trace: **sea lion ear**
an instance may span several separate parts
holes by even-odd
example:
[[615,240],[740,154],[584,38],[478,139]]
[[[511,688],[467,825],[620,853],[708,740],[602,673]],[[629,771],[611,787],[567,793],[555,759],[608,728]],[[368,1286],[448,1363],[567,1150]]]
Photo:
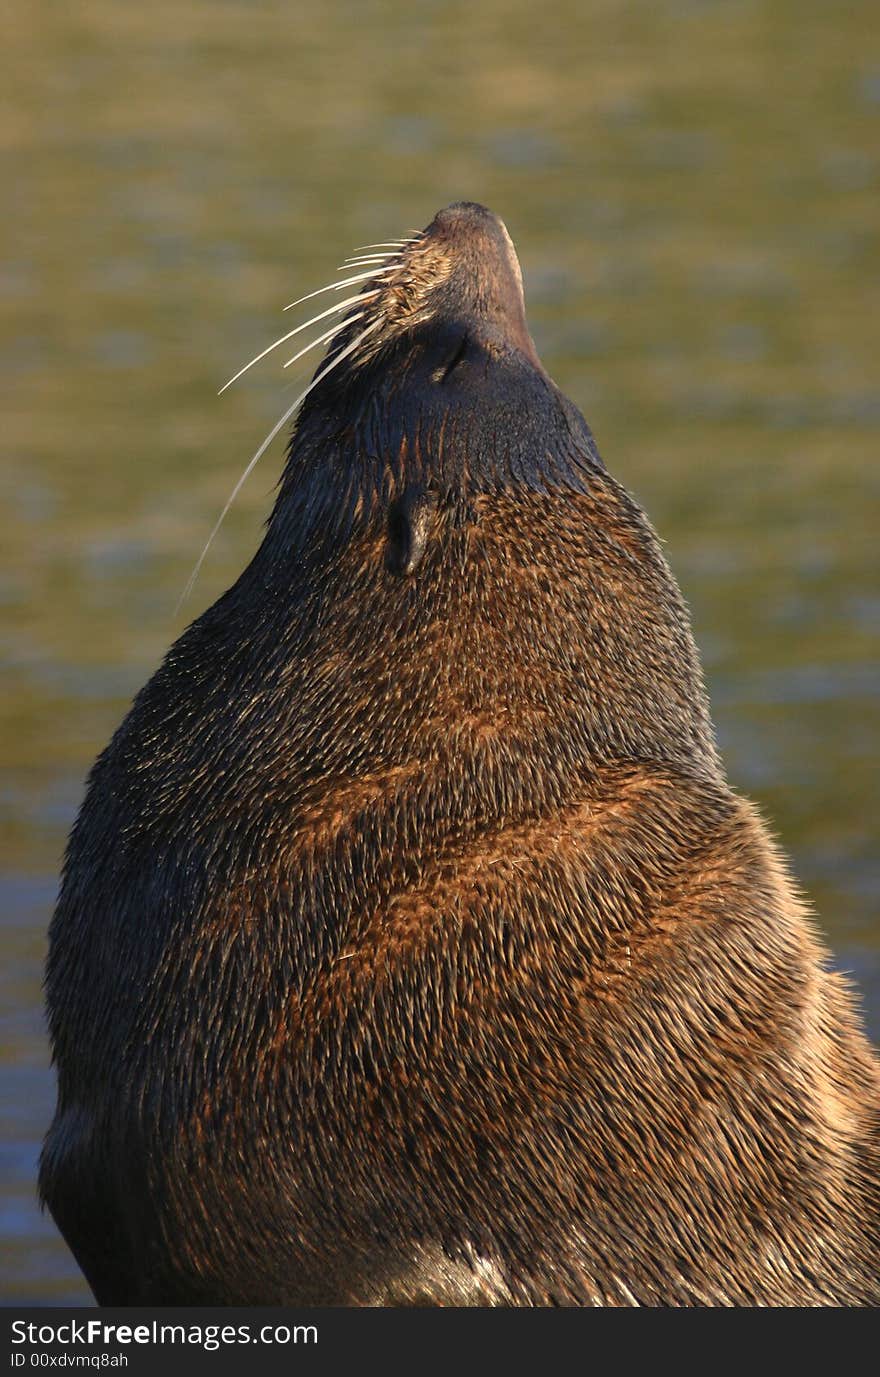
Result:
[[406,489],[401,497],[392,503],[388,515],[388,527],[387,566],[391,572],[402,575],[412,574],[420,562],[426,549],[433,517],[438,505],[438,496],[436,491],[421,484],[413,484]]

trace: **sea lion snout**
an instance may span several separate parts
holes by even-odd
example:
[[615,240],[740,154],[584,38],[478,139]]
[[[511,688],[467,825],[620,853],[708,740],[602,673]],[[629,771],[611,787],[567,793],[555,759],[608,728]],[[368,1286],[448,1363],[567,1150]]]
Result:
[[541,366],[527,326],[521,269],[513,243],[502,220],[484,206],[470,202],[456,202],[440,211],[424,232],[419,248],[426,258],[437,257],[442,279],[436,294],[437,313],[458,319],[470,334],[491,349],[517,349],[537,367]]
[[[543,373],[526,321],[522,275],[514,246],[502,221],[484,206],[469,202],[456,202],[437,213],[429,225],[401,252],[399,261],[390,267],[366,319],[382,323],[381,333],[375,337],[366,353],[429,325],[436,338],[455,341],[451,356],[455,361],[470,341],[495,357],[515,352],[526,358],[531,366]],[[443,381],[449,374],[445,366],[435,371],[435,381]]]
[[521,304],[523,296],[522,274],[514,245],[502,220],[485,206],[471,202],[456,202],[438,212],[433,220],[423,233],[422,244],[436,242],[457,258],[465,260],[473,269],[475,259],[481,266],[487,278],[494,281],[497,286],[506,278],[505,286]]

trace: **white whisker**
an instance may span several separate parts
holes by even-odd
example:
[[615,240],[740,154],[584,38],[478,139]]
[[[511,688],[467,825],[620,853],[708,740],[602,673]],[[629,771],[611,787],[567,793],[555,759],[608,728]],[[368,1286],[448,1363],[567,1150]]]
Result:
[[379,317],[358,334],[356,338],[330,360],[327,365],[313,380],[300,399],[301,402],[320,381],[328,375],[342,359],[350,355],[370,333],[385,323],[383,318]]
[[287,311],[308,300],[328,291],[337,291],[356,283],[381,276],[393,270],[391,266],[363,272],[338,282],[332,282],[321,288],[307,294],[286,305],[282,310]]
[[341,360],[352,353],[369,334],[384,322],[381,317],[369,325],[319,372],[309,385],[283,414],[263,441],[239,478],[218,519],[199,558],[175,610],[175,616],[191,592],[208,551],[234,501],[254,467],[286,423],[294,414],[305,399]]
[[370,263],[384,263],[390,258],[396,257],[396,255],[390,254],[372,255],[347,259],[336,271],[344,271],[353,267],[361,266]]
[[325,342],[353,321],[359,319],[363,316],[363,312],[356,312],[355,314],[345,317],[343,321],[335,323],[332,328],[312,341],[282,365],[285,369],[302,357],[306,353],[320,344]]
[[398,239],[391,241],[381,241],[376,243],[357,246],[354,251],[355,255],[372,249],[389,248],[396,249],[401,247],[410,241],[403,239]]
[[234,382],[253,366],[273,350],[291,338],[313,325],[333,314],[337,313],[358,302],[365,301],[378,293],[377,292],[363,293],[348,298],[291,330],[270,345],[251,360],[223,385],[218,394],[222,394]]

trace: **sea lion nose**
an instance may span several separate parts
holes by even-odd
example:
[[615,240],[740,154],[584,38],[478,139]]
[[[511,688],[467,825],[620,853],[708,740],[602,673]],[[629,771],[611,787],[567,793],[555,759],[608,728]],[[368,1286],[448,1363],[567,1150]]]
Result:
[[459,201],[451,204],[438,212],[433,223],[443,229],[454,229],[458,227],[465,231],[482,228],[504,229],[503,222],[491,210],[479,203],[467,201]]
[[503,221],[479,202],[455,202],[439,211],[425,231],[425,238],[434,240],[446,247],[448,252],[468,258],[476,253],[489,258],[498,258],[509,267],[514,268],[521,289],[521,275],[515,249]]

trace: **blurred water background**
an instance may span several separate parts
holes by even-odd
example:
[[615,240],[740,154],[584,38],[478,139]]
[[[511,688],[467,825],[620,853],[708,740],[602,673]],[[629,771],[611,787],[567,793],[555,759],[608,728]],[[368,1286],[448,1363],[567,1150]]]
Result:
[[587,414],[608,466],[648,508],[691,606],[730,779],[770,816],[840,963],[857,975],[874,1038],[880,1036],[880,860],[877,853],[880,615],[877,323],[880,318],[880,32],[874,0],[627,0],[582,0],[537,6],[530,0],[154,0],[148,5],[86,0],[67,6],[36,0],[5,11],[0,366],[3,518],[0,905],[3,1011],[0,1081],[3,1116],[1,1248],[6,1302],[87,1303],[90,1296],[67,1249],[34,1202],[35,1157],[54,1102],[41,1003],[41,968],[62,850],[91,763],[177,631],[230,583],[256,546],[282,460],[280,443],[266,456],[216,540],[185,613],[173,607],[219,509],[257,443],[294,395],[296,383],[269,362],[218,400],[218,384],[283,329],[281,306],[324,281],[353,247],[425,225],[439,206],[462,197],[484,201],[505,218],[521,255],[533,333],[548,370]]

